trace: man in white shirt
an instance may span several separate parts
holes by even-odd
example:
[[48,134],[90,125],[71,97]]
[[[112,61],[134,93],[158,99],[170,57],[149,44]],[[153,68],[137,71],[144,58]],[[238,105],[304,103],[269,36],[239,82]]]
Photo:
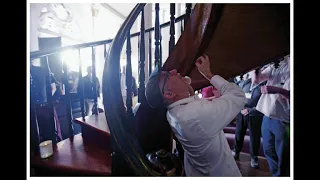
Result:
[[126,106],[127,89],[126,84],[126,76],[125,72],[126,74],[125,66],[123,66],[122,71],[122,73],[120,68],[120,73],[121,71],[120,76],[121,88],[121,92],[123,99],[124,105]]
[[184,163],[186,176],[242,176],[234,159],[223,130],[243,108],[246,103],[246,98],[244,92],[235,84],[227,81],[218,75],[213,75],[210,70],[210,62],[208,56],[205,55],[197,59],[196,65],[200,73],[210,81],[213,86],[217,88],[221,95],[220,97],[209,100],[201,99],[195,94],[193,89],[188,82],[188,79],[180,76],[176,70],[156,72],[152,73],[146,87],[146,97],[150,106],[156,108],[167,108],[167,119],[175,135],[185,151],[184,156]]
[[257,110],[264,114],[262,126],[263,148],[266,157],[272,174],[274,176],[290,176],[290,140],[288,131],[290,124],[290,59],[287,55],[284,60],[279,63],[279,67],[276,68],[272,65],[270,65],[256,75],[257,74],[253,74],[252,79],[252,87],[256,86],[267,79],[267,85],[261,87],[261,96],[256,107]]

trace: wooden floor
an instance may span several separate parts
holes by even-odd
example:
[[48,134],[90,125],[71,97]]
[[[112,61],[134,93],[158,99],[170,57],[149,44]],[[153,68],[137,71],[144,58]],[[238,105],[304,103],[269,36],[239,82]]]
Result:
[[243,177],[270,177],[272,176],[270,172],[268,164],[266,158],[262,157],[259,157],[259,164],[260,168],[258,169],[251,168],[250,163],[251,159],[249,154],[245,153],[240,153],[240,159],[237,161],[236,162],[238,166]]
[[32,168],[38,169],[34,176],[111,176],[111,153],[93,146],[91,144],[87,144],[83,142],[82,134],[78,134],[71,138],[62,141],[53,146],[53,155],[46,159],[41,159],[39,153],[31,153],[30,158],[30,164]]
[[[51,171],[54,170],[49,176],[60,176],[56,173],[71,174],[75,176],[85,176],[89,175],[98,176],[107,176],[111,175],[111,157],[109,152],[93,147],[89,144],[83,144],[82,137],[81,133],[72,139],[67,139],[58,143],[58,144],[54,146],[54,155],[47,159],[41,159],[38,154],[32,154],[30,159],[31,161],[31,167],[40,167],[50,169]],[[250,155],[246,153],[240,153],[240,157],[237,164],[243,177],[262,177],[271,176],[268,165],[267,160],[263,157],[259,157],[260,169],[255,169],[251,168],[250,163]],[[33,176],[37,176],[41,175],[37,173],[34,173]]]

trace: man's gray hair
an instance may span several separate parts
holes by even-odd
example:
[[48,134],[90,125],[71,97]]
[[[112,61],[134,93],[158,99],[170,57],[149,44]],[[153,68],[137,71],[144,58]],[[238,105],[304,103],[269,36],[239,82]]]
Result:
[[148,104],[153,108],[165,108],[166,106],[162,93],[159,86],[161,74],[161,70],[160,72],[157,67],[156,67],[152,74],[151,74],[146,86],[146,90],[145,93]]

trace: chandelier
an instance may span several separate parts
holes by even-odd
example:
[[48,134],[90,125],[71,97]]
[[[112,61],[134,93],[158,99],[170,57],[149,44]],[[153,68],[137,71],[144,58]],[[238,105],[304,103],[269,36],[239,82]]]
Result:
[[40,26],[44,29],[48,29],[55,32],[65,34],[72,33],[73,31],[73,14],[71,10],[62,3],[48,3],[42,10],[40,16]]
[[47,7],[48,11],[54,14],[60,21],[65,22],[71,22],[73,19],[73,15],[70,9],[66,7],[63,3],[48,3]]

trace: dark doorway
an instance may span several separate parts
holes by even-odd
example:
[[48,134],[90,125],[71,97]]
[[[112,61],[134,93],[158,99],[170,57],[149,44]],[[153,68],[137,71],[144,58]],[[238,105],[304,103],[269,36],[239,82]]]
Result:
[[[60,53],[49,55],[48,58],[49,67],[55,78],[60,82],[61,82],[62,78],[62,63]],[[39,50],[44,50],[53,49],[61,47],[61,37],[50,37],[46,38],[38,38],[39,48]],[[45,57],[43,58],[41,58],[41,66],[45,68],[48,68],[45,61],[46,61],[47,58]]]

